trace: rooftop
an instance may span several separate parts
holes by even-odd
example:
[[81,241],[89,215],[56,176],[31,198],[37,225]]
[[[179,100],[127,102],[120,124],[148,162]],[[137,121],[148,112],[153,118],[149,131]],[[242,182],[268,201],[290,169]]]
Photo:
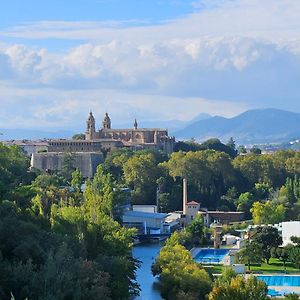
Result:
[[188,205],[199,205],[199,203],[195,201],[191,201],[186,204]]

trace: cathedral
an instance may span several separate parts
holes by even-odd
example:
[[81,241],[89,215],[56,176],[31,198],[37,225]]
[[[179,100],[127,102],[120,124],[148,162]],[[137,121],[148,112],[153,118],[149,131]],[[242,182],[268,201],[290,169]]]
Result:
[[85,178],[93,177],[97,169],[97,166],[103,162],[106,153],[120,148],[127,148],[136,150],[147,149],[162,151],[168,154],[172,153],[176,138],[168,136],[168,131],[164,129],[154,128],[139,128],[136,120],[134,121],[133,128],[125,129],[111,129],[111,119],[106,112],[101,127],[97,132],[95,119],[91,111],[86,125],[86,131],[83,139],[79,140],[69,139],[48,140],[47,152],[39,153],[33,153],[31,159],[31,167],[43,171],[48,171],[61,170],[63,166],[66,155],[71,155],[74,168],[79,169]]
[[48,152],[100,152],[98,151],[107,152],[116,149],[125,147],[133,149],[147,149],[160,150],[168,154],[172,153],[175,141],[175,137],[169,137],[167,129],[153,128],[139,128],[138,125],[137,120],[134,119],[133,128],[125,129],[113,129],[111,125],[111,120],[107,112],[102,122],[102,127],[98,130],[96,130],[96,122],[92,112],[90,112],[87,120],[85,136],[85,140],[54,140],[49,142]]

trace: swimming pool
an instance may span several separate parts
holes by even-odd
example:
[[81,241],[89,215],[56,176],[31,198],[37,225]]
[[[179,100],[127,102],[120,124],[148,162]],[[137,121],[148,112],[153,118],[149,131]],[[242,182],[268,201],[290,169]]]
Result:
[[258,276],[258,280],[259,279],[263,281],[269,286],[295,286],[299,287],[300,285],[300,276],[296,276],[280,275],[271,275],[267,276],[260,275],[262,276]]
[[[257,278],[265,282],[268,286],[268,295],[274,297],[279,296],[283,296],[287,294],[294,293],[299,294],[300,280],[300,276],[277,275],[259,275],[261,276],[257,276]],[[275,288],[269,288],[271,287],[269,286],[273,287]]]
[[202,248],[196,255],[194,258],[195,261],[201,263],[220,263],[229,252],[229,249],[216,249]]

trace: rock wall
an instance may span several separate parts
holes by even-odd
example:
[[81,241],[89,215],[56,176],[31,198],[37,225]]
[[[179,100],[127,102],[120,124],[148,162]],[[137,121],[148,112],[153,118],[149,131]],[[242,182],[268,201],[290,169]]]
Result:
[[42,171],[53,170],[51,171],[57,170],[61,170],[66,155],[71,155],[73,162],[74,169],[79,169],[85,178],[93,177],[96,171],[98,165],[102,163],[104,160],[103,154],[98,152],[81,152],[66,154],[68,153],[62,153],[48,152],[46,153],[36,153],[32,154],[31,161],[31,167]]

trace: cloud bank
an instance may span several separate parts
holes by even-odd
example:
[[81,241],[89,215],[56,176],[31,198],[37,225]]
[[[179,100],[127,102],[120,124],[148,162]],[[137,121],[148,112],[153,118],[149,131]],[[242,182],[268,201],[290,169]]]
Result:
[[[299,96],[300,68],[300,2],[291,0],[241,0],[223,1],[198,1],[194,3],[196,12],[183,18],[153,25],[131,22],[42,22],[23,24],[5,30],[0,34],[6,41],[0,45],[0,98],[2,109],[0,115],[0,127],[33,127],[38,123],[40,127],[76,127],[79,119],[84,120],[89,109],[94,109],[98,115],[108,111],[121,122],[134,117],[144,119],[172,119],[187,120],[202,112],[231,116],[248,108],[263,107],[272,107],[283,108],[300,112]],[[45,40],[58,45],[62,39],[77,41],[76,46],[55,51],[39,46],[40,42]],[[13,40],[23,38],[23,44],[17,43]]]

